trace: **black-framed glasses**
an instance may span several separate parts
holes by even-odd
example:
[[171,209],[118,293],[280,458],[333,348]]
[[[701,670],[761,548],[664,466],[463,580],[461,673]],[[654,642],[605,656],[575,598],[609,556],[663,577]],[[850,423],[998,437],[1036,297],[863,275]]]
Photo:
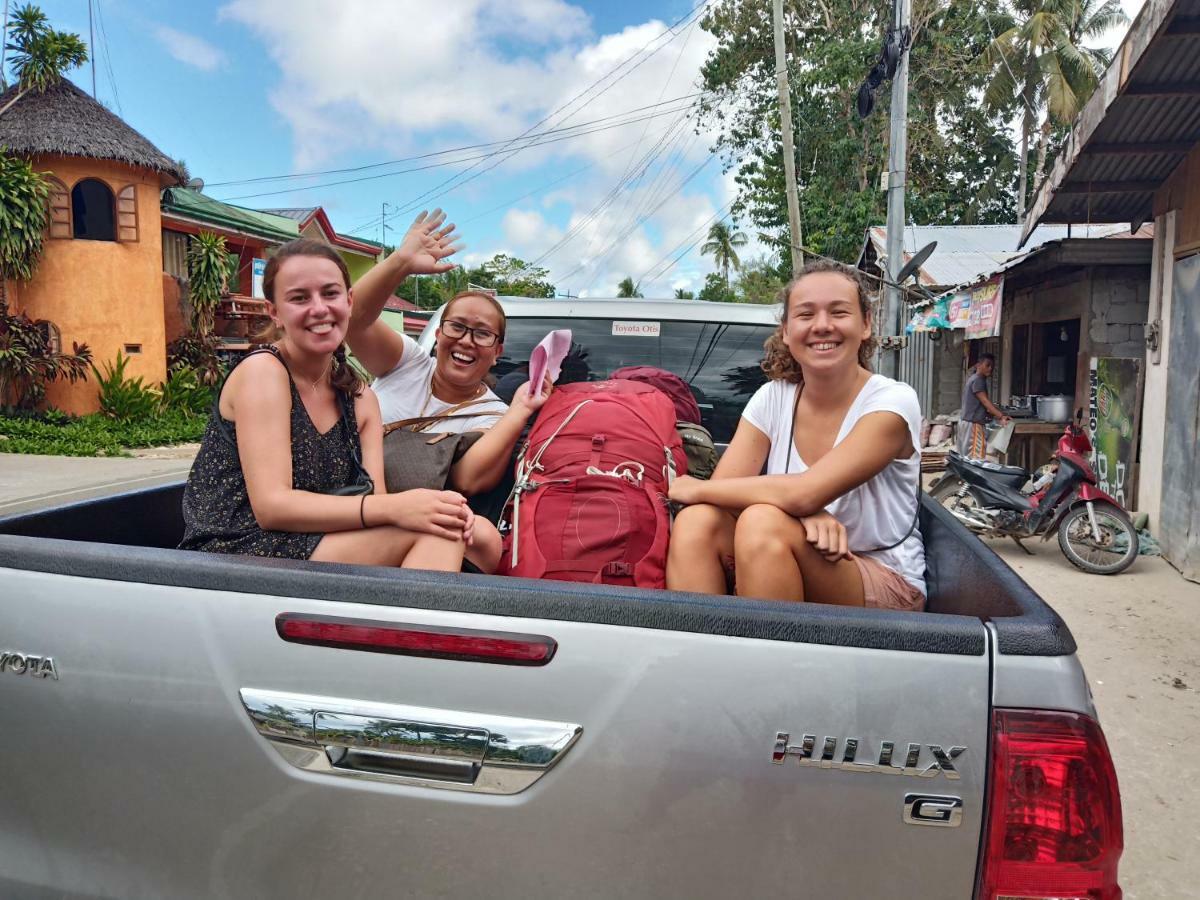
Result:
[[440,323],[441,330],[450,338],[456,340],[460,339],[470,332],[474,344],[481,348],[489,348],[495,345],[500,339],[500,335],[486,329],[470,327],[461,321],[446,319]]

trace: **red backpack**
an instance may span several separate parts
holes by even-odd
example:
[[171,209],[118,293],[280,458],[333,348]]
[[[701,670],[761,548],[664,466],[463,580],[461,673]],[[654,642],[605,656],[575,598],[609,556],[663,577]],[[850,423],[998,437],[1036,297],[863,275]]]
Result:
[[680,422],[698,424],[702,422],[700,409],[691,387],[679,376],[665,369],[649,366],[626,366],[613,371],[609,377],[613,379],[623,379],[645,383],[657,388],[669,397],[674,404],[676,419]]
[[515,483],[506,517],[512,524],[505,537],[500,573],[522,577],[665,588],[665,567],[671,520],[665,497],[671,480],[687,471],[687,461],[675,425],[675,410],[670,400],[654,387],[631,380],[568,384],[556,389],[543,407],[518,458]]

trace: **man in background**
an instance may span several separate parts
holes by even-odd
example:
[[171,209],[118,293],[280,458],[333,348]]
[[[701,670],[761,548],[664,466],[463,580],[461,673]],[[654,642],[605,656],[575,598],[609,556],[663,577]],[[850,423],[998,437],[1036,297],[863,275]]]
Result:
[[986,424],[990,418],[997,418],[1003,426],[1012,420],[1002,412],[990,401],[988,379],[994,370],[995,356],[990,353],[984,353],[979,358],[964,385],[962,396],[962,412],[957,426],[956,439],[957,449],[961,455],[976,459],[986,459]]

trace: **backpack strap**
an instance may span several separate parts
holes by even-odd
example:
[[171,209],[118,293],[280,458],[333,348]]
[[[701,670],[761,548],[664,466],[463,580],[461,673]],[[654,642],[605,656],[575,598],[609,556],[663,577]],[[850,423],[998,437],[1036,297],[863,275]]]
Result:
[[479,398],[460,403],[450,407],[441,413],[414,417],[395,421],[384,426],[384,435],[401,428],[419,432],[427,431],[434,425],[442,420],[473,418],[480,414],[476,412],[465,413],[461,411],[471,407],[493,402],[487,398]]

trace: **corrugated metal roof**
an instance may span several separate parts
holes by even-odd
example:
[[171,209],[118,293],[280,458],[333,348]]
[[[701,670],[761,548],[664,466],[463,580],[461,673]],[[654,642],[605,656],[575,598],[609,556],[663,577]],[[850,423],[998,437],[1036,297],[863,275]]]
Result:
[[[973,283],[982,276],[998,271],[1009,261],[1024,255],[1032,247],[1069,237],[1079,238],[1116,236],[1129,230],[1123,225],[1072,226],[1068,236],[1068,225],[1051,225],[1038,228],[1025,251],[1017,249],[1021,234],[1020,225],[934,226],[908,226],[904,231],[905,262],[919,249],[934,240],[938,246],[918,272],[921,283],[931,288]],[[886,253],[886,227],[873,225],[867,231],[877,257]]]
[[294,220],[300,222],[305,221],[317,212],[318,207],[311,207],[307,208],[292,208],[270,209],[261,210],[261,212]]
[[239,232],[278,241],[282,243],[298,237],[299,233],[296,221],[273,214],[231,205],[207,196],[197,191],[182,187],[173,187],[162,192],[162,209],[165,214],[174,214],[196,221],[205,222]]
[[1035,194],[1027,224],[1031,228],[1041,222],[1144,222],[1152,218],[1153,194],[1200,139],[1200,0],[1147,0],[1102,78],[1099,87],[1081,112],[1051,173]]

